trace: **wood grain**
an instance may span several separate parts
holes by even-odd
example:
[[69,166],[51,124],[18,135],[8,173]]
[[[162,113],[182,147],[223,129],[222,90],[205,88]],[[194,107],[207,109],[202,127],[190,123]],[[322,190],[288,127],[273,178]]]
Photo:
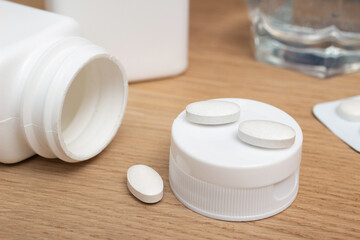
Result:
[[[128,106],[123,123],[115,139],[105,151],[92,160],[77,164],[70,164],[56,160],[47,160],[37,156],[15,165],[0,165],[0,239],[241,239],[360,239],[360,155],[351,149],[314,118],[311,111],[314,104],[360,94],[360,72],[323,80],[256,62],[252,55],[248,20],[244,1],[191,0],[191,12],[189,56],[190,64],[185,74],[176,77],[130,85]],[[168,181],[168,166],[170,131],[173,120],[189,102],[220,97],[235,97],[252,99],[269,103],[286,111],[298,121],[304,132],[303,156],[301,166],[299,194],[294,203],[285,211],[273,217],[255,222],[228,222],[215,220],[196,214],[179,203],[171,191]],[[142,204],[130,195],[126,186],[126,172],[129,167],[138,163],[146,164],[157,170],[164,180],[165,186],[164,198],[160,203],[153,205]],[[32,4],[37,1],[26,1]]]

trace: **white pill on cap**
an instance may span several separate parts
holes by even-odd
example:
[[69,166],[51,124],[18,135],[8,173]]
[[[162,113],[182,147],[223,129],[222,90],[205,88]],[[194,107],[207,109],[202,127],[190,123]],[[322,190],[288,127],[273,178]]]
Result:
[[131,193],[137,198],[141,201],[148,203],[153,203],[157,202],[161,200],[163,196],[163,181],[160,175],[152,168],[145,165],[134,165],[128,169],[127,174],[128,188]]
[[360,121],[360,102],[359,100],[351,99],[347,99],[349,100],[345,100],[340,103],[337,109],[337,113],[343,118],[350,121]]
[[238,130],[238,135],[239,139],[248,144],[259,147],[275,149],[288,148],[294,144],[296,134],[293,128],[287,125],[278,122],[263,120],[248,120],[240,123]]
[[211,100],[207,101],[202,101],[189,104],[186,108],[186,117],[188,121],[199,124],[210,125],[216,125],[225,124],[237,121],[240,115],[240,109],[239,105],[235,103],[217,100]]

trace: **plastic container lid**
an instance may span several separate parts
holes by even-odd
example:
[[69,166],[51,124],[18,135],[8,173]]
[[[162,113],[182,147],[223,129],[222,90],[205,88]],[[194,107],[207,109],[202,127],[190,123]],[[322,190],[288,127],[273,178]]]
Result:
[[[196,124],[187,121],[185,111],[180,114],[174,121],[172,129],[172,141],[170,151],[170,185],[177,198],[186,206],[194,211],[206,216],[218,219],[233,221],[245,221],[262,219],[273,215],[287,208],[294,200],[297,194],[298,186],[298,176],[301,154],[303,137],[301,129],[293,118],[281,110],[265,103],[244,99],[221,99],[239,104],[241,110],[239,120],[233,123],[214,126]],[[240,141],[237,136],[239,123],[248,120],[269,120],[285,124],[293,128],[296,133],[295,143],[289,148],[283,149],[267,149],[253,146]]]

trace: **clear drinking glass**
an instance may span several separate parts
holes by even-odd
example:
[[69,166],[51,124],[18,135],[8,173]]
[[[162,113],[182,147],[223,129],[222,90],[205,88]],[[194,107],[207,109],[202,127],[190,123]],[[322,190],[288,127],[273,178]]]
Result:
[[247,0],[249,12],[252,23],[252,30],[255,48],[255,56],[258,61],[264,62],[291,69],[318,77],[325,78],[340,74],[348,73],[360,70],[360,0]]

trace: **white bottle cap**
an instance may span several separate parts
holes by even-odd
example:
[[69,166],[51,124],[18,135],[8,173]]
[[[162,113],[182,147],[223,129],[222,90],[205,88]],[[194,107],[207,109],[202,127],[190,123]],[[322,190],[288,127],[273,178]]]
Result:
[[[185,110],[175,119],[172,128],[172,139],[170,151],[170,160],[169,175],[171,188],[176,196],[185,206],[198,213],[213,218],[231,221],[248,221],[262,219],[276,214],[284,210],[294,201],[297,194],[299,181],[299,170],[303,137],[301,129],[293,118],[281,110],[265,103],[244,99],[220,99],[238,104],[241,110],[240,117],[236,122],[222,125],[202,125],[193,123],[187,120]],[[238,127],[240,123],[249,120],[264,120],[278,122],[290,126],[296,133],[294,144],[288,148],[280,149],[268,149],[249,145],[238,138]]]

